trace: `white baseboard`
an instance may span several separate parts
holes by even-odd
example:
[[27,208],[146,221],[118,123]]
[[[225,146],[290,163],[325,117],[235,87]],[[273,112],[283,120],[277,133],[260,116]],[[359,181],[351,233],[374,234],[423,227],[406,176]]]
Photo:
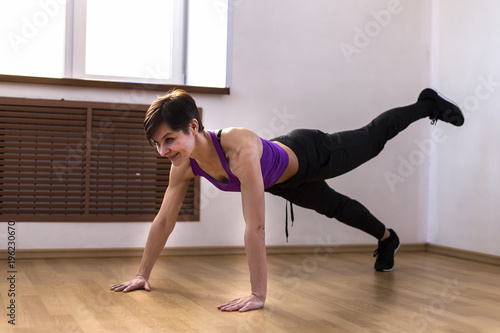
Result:
[[430,253],[440,254],[474,261],[479,262],[497,265],[500,265],[500,256],[492,255],[478,252],[470,251],[454,248],[438,245],[427,243],[426,246],[426,251]]

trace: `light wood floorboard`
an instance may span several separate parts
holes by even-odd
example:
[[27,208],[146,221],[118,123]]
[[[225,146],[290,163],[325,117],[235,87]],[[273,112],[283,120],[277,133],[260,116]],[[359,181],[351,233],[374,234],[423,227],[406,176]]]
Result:
[[[138,291],[125,294],[108,291],[110,284],[127,280],[134,275],[139,263],[139,258],[57,259],[18,260],[16,279],[16,327],[7,324],[8,284],[6,278],[2,278],[0,289],[1,319],[0,332],[72,333],[81,332],[220,332],[224,333],[257,332],[500,332],[500,266],[481,263],[424,252],[404,252],[396,255],[396,269],[390,273],[378,273],[373,270],[373,258],[367,253],[341,253],[268,255],[269,275],[268,298],[265,309],[246,313],[226,313],[218,311],[216,306],[234,298],[247,295],[249,291],[248,272],[245,257],[240,255],[222,256],[160,257],[151,277],[152,292]],[[5,261],[0,261],[1,267],[6,267]]]

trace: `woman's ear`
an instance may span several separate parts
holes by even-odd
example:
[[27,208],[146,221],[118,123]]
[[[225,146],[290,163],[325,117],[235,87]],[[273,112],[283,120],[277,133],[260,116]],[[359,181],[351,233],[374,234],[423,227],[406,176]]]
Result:
[[190,125],[190,129],[192,133],[192,134],[196,134],[198,133],[199,125],[198,121],[197,120],[193,118],[191,121],[189,127]]

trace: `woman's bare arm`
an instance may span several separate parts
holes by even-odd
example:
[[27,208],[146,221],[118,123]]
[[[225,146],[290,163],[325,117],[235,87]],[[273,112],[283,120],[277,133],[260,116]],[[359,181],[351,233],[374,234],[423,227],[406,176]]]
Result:
[[265,243],[265,211],[264,188],[260,164],[260,158],[262,149],[260,139],[250,131],[241,133],[237,138],[232,138],[228,135],[225,139],[236,145],[229,154],[231,165],[231,170],[235,176],[239,178],[241,185],[241,192],[243,213],[246,225],[244,238],[246,255],[250,273],[251,291],[251,296],[239,298],[217,307],[224,311],[245,311],[263,308],[266,299],[267,291],[267,267]]
[[155,263],[165,245],[168,238],[173,230],[183,201],[189,184],[189,178],[184,177],[185,171],[185,166],[177,167],[172,165],[169,180],[169,184],[164,196],[161,207],[151,226],[141,262],[135,278],[129,281],[110,286],[110,290],[127,292],[137,289],[141,289],[150,290],[150,286],[148,281],[152,270]]

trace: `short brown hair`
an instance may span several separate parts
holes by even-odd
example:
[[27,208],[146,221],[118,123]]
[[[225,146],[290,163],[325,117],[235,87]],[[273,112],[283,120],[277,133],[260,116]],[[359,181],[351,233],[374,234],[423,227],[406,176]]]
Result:
[[160,124],[164,122],[174,131],[182,131],[187,134],[189,133],[189,125],[192,119],[196,119],[199,125],[199,132],[203,131],[204,127],[201,121],[198,109],[194,100],[186,91],[179,89],[175,89],[170,91],[165,95],[155,100],[149,108],[147,112],[143,123],[146,136],[150,142],[152,136]]

